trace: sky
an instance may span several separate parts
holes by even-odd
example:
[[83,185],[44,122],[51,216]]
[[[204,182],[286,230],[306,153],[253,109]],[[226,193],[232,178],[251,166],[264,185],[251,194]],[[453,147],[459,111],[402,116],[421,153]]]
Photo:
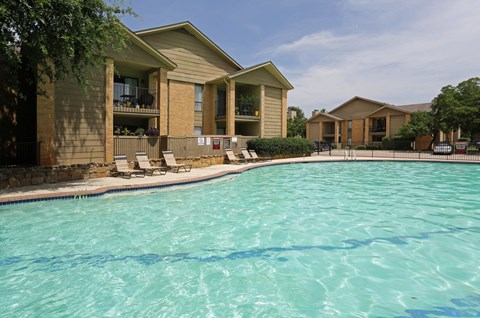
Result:
[[190,21],[243,67],[247,67],[271,60],[295,88],[288,93],[288,106],[299,106],[308,117],[314,109],[333,109],[355,96],[359,96],[395,105],[431,102],[445,85],[455,85],[467,79],[480,76],[480,0],[175,0],[133,0],[127,3],[140,17],[124,17],[123,22],[134,31],[186,21]]

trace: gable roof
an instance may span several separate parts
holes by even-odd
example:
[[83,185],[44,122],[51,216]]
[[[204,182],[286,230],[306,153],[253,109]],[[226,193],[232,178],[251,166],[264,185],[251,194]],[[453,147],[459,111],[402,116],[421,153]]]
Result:
[[243,69],[243,67],[231,57],[216,44],[197,28],[189,21],[182,22],[164,26],[142,30],[134,32],[139,36],[148,35],[157,33],[181,29],[185,29],[187,31],[201,42],[211,49],[217,54],[230,64],[240,69]]
[[127,27],[125,25],[121,24],[127,34],[130,41],[131,41],[146,52],[167,66],[169,70],[171,70],[177,67],[177,65],[167,57],[151,46],[132,31]]
[[377,104],[380,106],[384,106],[388,104],[381,102],[357,96],[355,96],[349,100],[345,102],[339,106],[331,110],[329,113],[332,113],[336,111],[345,106],[353,101],[358,99],[361,100],[372,103]]
[[344,119],[340,117],[332,115],[328,113],[325,113],[319,112],[307,120],[307,122],[311,121],[316,118],[322,116],[338,121],[343,121]]
[[410,114],[411,112],[405,109],[402,109],[398,107],[392,105],[388,105],[388,104],[384,106],[364,116],[363,118],[365,118],[369,117],[374,114],[382,110],[387,109],[395,110],[401,112],[405,113]]
[[267,71],[287,89],[290,90],[294,88],[292,84],[291,84],[271,61],[268,61],[263,63],[248,67],[228,74],[224,76],[211,81],[208,83],[214,83],[222,81],[224,79],[235,79],[235,78],[256,70],[260,69],[264,69]]
[[422,103],[418,104],[416,104],[400,105],[396,106],[398,107],[407,110],[411,112],[420,111],[425,111],[430,112],[432,104],[430,103]]

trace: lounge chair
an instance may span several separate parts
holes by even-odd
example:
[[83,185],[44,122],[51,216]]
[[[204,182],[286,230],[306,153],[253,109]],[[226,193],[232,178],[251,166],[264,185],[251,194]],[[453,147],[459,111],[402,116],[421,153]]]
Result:
[[246,148],[241,148],[241,151],[242,155],[246,162],[253,162],[258,161],[258,160],[252,157]]
[[136,156],[139,166],[141,170],[145,171],[146,175],[148,175],[153,176],[154,172],[158,171],[160,175],[165,175],[167,172],[167,168],[162,166],[152,166],[150,162],[146,153],[144,152],[136,152]]
[[237,158],[233,152],[233,150],[229,149],[225,149],[226,154],[228,159],[230,163],[238,164],[241,163],[245,163],[245,159],[241,158]]
[[174,156],[172,151],[162,151],[167,167],[171,169],[173,173],[178,173],[180,168],[181,169],[182,169],[186,172],[190,172],[192,167],[192,164],[177,164]]
[[249,152],[252,157],[253,158],[257,160],[258,161],[270,161],[273,159],[269,156],[258,156],[255,150],[249,150]]
[[141,170],[133,169],[130,168],[128,164],[127,157],[124,155],[117,155],[119,156],[114,156],[117,172],[121,174],[122,176],[130,179],[132,174],[134,174],[137,178],[138,176],[145,177],[145,171]]

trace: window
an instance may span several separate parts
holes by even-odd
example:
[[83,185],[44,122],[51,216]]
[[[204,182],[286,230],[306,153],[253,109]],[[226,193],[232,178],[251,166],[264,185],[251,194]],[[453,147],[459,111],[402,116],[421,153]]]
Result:
[[194,129],[194,135],[197,136],[201,136],[203,132],[202,126],[195,126]]
[[348,131],[351,131],[352,129],[352,121],[351,120],[347,122],[347,127]]
[[203,105],[203,85],[197,84],[195,84],[195,94],[194,99],[195,97],[195,103],[194,110],[197,111],[202,111]]

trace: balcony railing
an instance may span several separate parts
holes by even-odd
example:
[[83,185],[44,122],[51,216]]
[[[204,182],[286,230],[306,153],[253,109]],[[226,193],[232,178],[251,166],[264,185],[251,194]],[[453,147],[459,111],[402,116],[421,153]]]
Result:
[[137,108],[143,108],[150,109],[155,108],[155,102],[158,97],[158,93],[156,89],[152,89],[146,88],[141,87],[131,86],[127,84],[119,83],[114,83],[114,106],[132,107]]
[[370,127],[369,131],[372,133],[385,133],[386,131],[386,127],[380,126],[376,126],[378,127]]

